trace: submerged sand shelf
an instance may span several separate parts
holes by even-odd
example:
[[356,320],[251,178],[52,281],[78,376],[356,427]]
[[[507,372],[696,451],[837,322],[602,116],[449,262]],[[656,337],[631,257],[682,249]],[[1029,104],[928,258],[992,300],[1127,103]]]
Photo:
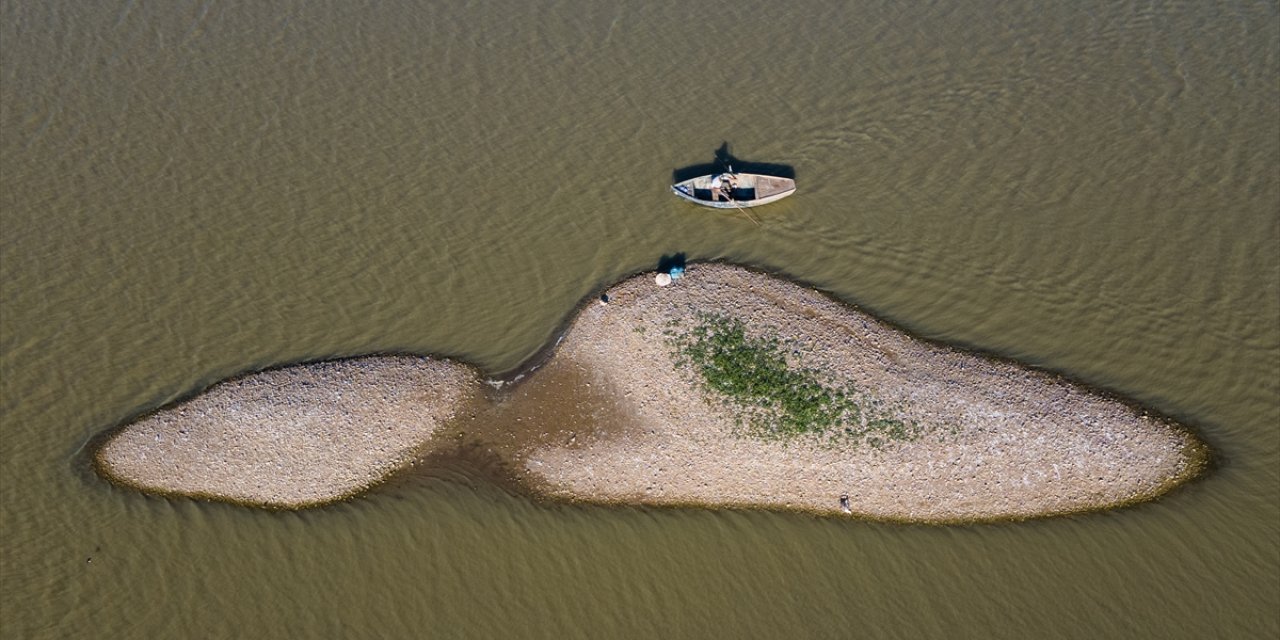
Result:
[[[427,358],[365,358],[279,369],[227,381],[184,403],[157,412],[119,430],[99,452],[99,468],[111,478],[147,490],[286,507],[306,506],[349,496],[375,484],[443,440],[441,429],[466,432],[500,458],[523,487],[542,496],[585,502],[791,509],[839,515],[844,494],[849,512],[870,518],[932,522],[1015,519],[1106,508],[1152,498],[1200,472],[1206,450],[1188,431],[1119,401],[1046,373],[922,341],[805,287],[735,266],[694,265],[672,286],[656,287],[651,274],[631,278],[607,290],[608,303],[583,306],[548,363],[509,395],[482,402],[494,408],[468,420],[454,419],[485,387],[468,365]],[[911,438],[762,437],[743,426],[740,412],[681,359],[674,340],[709,316],[740,321],[752,338],[779,340],[792,366],[815,372],[831,388],[851,388],[874,402],[879,416],[911,426]],[[555,388],[542,404],[521,402]]]

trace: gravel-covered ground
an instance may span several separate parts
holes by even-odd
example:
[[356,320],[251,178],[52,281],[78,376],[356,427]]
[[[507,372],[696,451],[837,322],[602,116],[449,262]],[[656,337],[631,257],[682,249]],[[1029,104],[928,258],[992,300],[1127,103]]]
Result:
[[153,492],[181,494],[268,506],[292,508],[333,501],[360,492],[416,458],[439,426],[450,420],[467,395],[480,384],[475,373],[465,365],[429,358],[388,355],[295,366],[257,373],[219,383],[196,397],[151,414],[115,433],[97,453],[99,470],[118,482]]
[[[1041,371],[919,340],[811,289],[742,268],[703,263],[670,286],[657,287],[651,274],[630,278],[607,291],[608,304],[587,304],[574,320],[550,362],[505,397],[485,401],[479,376],[465,364],[423,357],[370,357],[282,368],[225,381],[192,398],[144,417],[113,434],[98,452],[98,469],[118,482],[147,490],[292,509],[341,499],[370,487],[429,451],[438,428],[468,433],[531,491],[554,498],[594,502],[790,509],[838,515],[845,494],[849,513],[879,519],[931,522],[1015,519],[1106,508],[1149,499],[1196,475],[1203,468],[1207,449],[1186,430],[1130,405]],[[778,338],[791,368],[812,370],[830,387],[855,388],[864,404],[874,397],[881,415],[912,426],[913,438],[760,438],[735,424],[736,407],[707,389],[694,368],[677,365],[675,339],[700,323],[699,313],[741,320],[751,338]]]
[[[935,522],[1014,519],[1105,508],[1148,499],[1197,474],[1204,464],[1205,447],[1188,431],[1114,399],[1046,373],[914,339],[896,329],[810,289],[741,268],[723,265],[696,265],[670,287],[656,287],[652,274],[631,278],[606,291],[610,303],[588,305],[575,320],[554,357],[560,365],[578,367],[585,379],[606,387],[630,415],[625,426],[534,449],[523,460],[534,487],[550,496],[587,501],[778,508],[840,514],[843,493],[853,514],[882,519]],[[669,333],[696,325],[699,311],[743,320],[749,335],[779,337],[796,355],[796,365],[820,371],[833,385],[850,384],[892,407],[897,417],[920,427],[916,438],[870,446],[864,441],[821,441],[808,437],[765,441],[734,426],[733,411],[711,398],[692,369],[676,367]]]

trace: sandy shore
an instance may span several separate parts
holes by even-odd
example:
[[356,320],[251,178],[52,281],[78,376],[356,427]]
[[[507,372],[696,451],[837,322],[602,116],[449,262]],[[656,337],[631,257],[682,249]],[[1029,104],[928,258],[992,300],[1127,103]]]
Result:
[[[916,339],[808,288],[745,269],[723,265],[696,265],[670,287],[656,287],[652,273],[628,279],[607,291],[608,304],[588,304],[578,313],[550,361],[513,390],[485,400],[484,385],[469,366],[425,357],[373,357],[276,369],[220,383],[197,397],[147,416],[115,433],[98,452],[98,467],[106,476],[143,490],[291,508],[333,501],[361,492],[428,452],[440,455],[448,445],[429,446],[441,425],[532,492],[558,499],[611,503],[783,509],[918,522],[946,522],[1018,519],[1108,508],[1153,498],[1202,470],[1207,450],[1191,433],[1142,410],[1049,374]],[[777,338],[790,369],[812,371],[830,388],[857,389],[863,428],[875,417],[910,427],[907,437],[839,437],[849,419],[824,432],[838,437],[762,438],[743,427],[741,410],[707,385],[697,369],[678,363],[678,341],[707,317],[741,320],[750,339]]]
[[[1106,508],[1151,498],[1197,473],[1203,464],[1204,447],[1189,433],[1130,406],[1054,376],[918,340],[810,289],[737,267],[698,264],[672,286],[657,288],[651,274],[630,279],[607,291],[608,305],[588,305],[574,321],[556,355],[557,365],[577,367],[583,379],[608,389],[630,416],[628,424],[531,450],[523,462],[539,490],[555,497],[584,501],[778,508],[840,514],[840,496],[847,495],[851,513],[879,519],[933,522],[1015,519]],[[806,437],[770,441],[744,434],[731,415],[688,367],[676,367],[669,328],[696,326],[698,312],[742,319],[750,336],[777,337],[794,350],[796,365],[820,371],[832,384],[853,384],[920,430],[914,440],[879,443],[827,441]]]
[[480,382],[467,366],[428,357],[371,357],[290,367],[262,372],[219,383],[194,398],[146,416],[112,436],[97,453],[99,471],[118,482],[151,492],[179,494],[276,507],[294,508],[333,501],[360,492],[418,457],[438,427],[446,422]]

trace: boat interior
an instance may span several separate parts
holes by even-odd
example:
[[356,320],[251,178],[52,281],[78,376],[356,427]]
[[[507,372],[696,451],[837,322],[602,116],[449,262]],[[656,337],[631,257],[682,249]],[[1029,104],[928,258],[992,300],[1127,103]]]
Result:
[[[794,188],[794,183],[791,179],[749,174],[735,174],[732,192],[732,199],[736,201],[747,201],[765,198]],[[690,181],[694,199],[712,201],[711,181],[714,176],[703,176]]]

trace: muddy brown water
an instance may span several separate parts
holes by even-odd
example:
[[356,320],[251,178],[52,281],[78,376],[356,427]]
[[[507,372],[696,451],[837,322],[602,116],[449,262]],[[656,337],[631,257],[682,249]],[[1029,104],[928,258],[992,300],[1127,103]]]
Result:
[[[6,637],[849,637],[1276,637],[1280,632],[1280,21],[1275,3],[1006,2],[577,3],[47,2],[2,0],[0,17],[0,635]],[[1214,472],[1152,504],[1101,514],[1005,525],[924,528],[762,512],[581,506],[534,501],[498,482],[480,454],[439,460],[363,498],[322,509],[284,513],[137,494],[102,481],[86,466],[85,445],[122,421],[236,373],[302,361],[399,350],[459,357],[498,377],[540,352],[585,295],[674,253],[753,265],[812,283],[922,336],[1021,360],[1127,397],[1191,425],[1219,454]],[[709,161],[724,141],[740,160],[788,165],[800,186],[797,195],[754,212],[761,223],[692,207],[667,192],[674,170]],[[541,428],[597,419],[554,402],[527,418]],[[500,437],[509,414],[484,425]]]

